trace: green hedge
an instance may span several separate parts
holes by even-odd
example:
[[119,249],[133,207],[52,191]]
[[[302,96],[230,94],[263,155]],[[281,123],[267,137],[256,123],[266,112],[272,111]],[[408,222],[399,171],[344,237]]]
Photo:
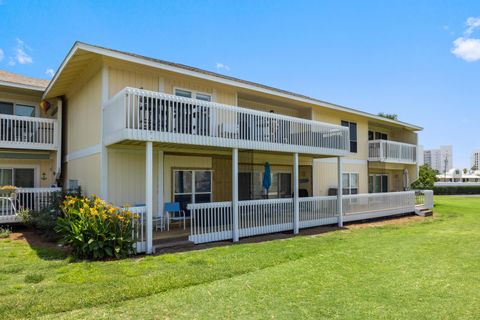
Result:
[[433,190],[435,195],[463,195],[480,194],[480,186],[437,186],[439,187],[434,187]]

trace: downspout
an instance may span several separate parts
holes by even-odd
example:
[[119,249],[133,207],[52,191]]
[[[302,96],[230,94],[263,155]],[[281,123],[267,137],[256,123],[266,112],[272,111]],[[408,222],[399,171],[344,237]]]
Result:
[[63,111],[63,101],[61,98],[57,98],[57,115],[56,130],[57,128],[56,135],[56,148],[57,152],[56,161],[56,173],[55,177],[57,184],[58,185],[59,185],[58,181],[60,180],[62,168],[62,159],[63,155],[62,150],[62,133],[63,127],[62,129]]

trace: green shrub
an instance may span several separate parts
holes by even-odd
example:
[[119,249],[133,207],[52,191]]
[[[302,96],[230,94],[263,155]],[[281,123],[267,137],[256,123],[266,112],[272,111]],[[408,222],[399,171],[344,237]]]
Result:
[[465,195],[480,194],[480,186],[437,186],[433,188],[433,190],[435,195]]
[[57,219],[57,225],[55,229],[62,237],[65,244],[71,247],[73,255],[78,259],[89,259],[122,258],[134,253],[134,244],[135,240],[132,234],[133,225],[132,220],[138,218],[128,211],[111,206],[100,199],[96,197],[87,198],[83,197],[73,197],[67,196],[64,202],[62,210],[64,214]]
[[67,196],[80,197],[82,192],[80,188],[76,189],[56,192],[50,195],[49,205],[38,211],[31,211],[25,210],[19,213],[25,223],[31,226],[41,233],[43,237],[50,241],[57,241],[61,238],[58,233],[54,230],[57,224],[57,219],[63,215],[62,204]]
[[3,227],[0,227],[0,238],[8,238],[10,236],[11,232],[11,230]]

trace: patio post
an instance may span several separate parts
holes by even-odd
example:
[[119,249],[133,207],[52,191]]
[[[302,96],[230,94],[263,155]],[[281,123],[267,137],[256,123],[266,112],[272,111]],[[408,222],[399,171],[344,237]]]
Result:
[[293,205],[294,213],[293,226],[293,230],[294,234],[298,234],[299,232],[299,164],[298,153],[294,153],[293,156],[293,182],[294,180],[293,187]]
[[146,207],[146,219],[145,223],[146,227],[146,253],[149,254],[153,253],[153,198],[153,142],[147,142],[146,145]]
[[232,151],[232,234],[233,242],[239,242],[239,228],[238,205],[238,148],[234,148]]
[[337,200],[338,225],[339,227],[343,227],[343,205],[342,201],[343,195],[343,177],[342,159],[341,157],[337,157],[337,173],[338,177]]
[[164,207],[164,197],[163,199],[164,191],[164,154],[163,150],[159,150],[158,152],[157,175],[157,208],[158,214],[156,218],[165,218],[163,217],[164,211],[163,213]]

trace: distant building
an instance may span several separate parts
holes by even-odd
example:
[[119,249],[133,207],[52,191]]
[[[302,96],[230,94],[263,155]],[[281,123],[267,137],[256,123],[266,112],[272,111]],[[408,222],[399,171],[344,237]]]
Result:
[[440,146],[440,148],[436,149],[425,150],[423,154],[424,154],[424,163],[429,165],[432,169],[436,170],[440,173],[444,173],[448,171],[453,168],[453,149],[451,145],[447,145],[445,146]]
[[480,185],[480,171],[475,171],[464,173],[463,170],[457,168],[453,168],[446,173],[444,173],[437,175],[438,182],[435,182],[435,186],[474,186]]
[[479,170],[480,151],[480,150],[476,150],[472,152],[471,157],[471,169],[474,170]]

